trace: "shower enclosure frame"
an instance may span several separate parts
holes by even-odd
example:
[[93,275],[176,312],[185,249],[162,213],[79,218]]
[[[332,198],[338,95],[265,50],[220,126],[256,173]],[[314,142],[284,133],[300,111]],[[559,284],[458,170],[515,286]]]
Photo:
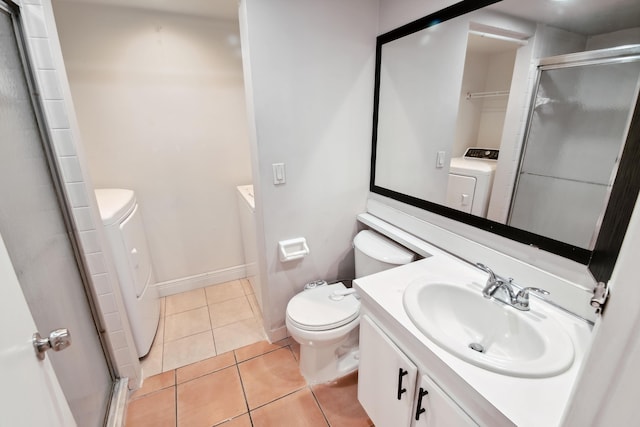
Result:
[[33,59],[30,54],[27,44],[28,33],[25,27],[23,4],[15,0],[0,0],[0,11],[7,13],[11,21],[29,97],[35,120],[37,131],[44,154],[46,166],[49,170],[52,187],[67,234],[67,237],[80,280],[92,323],[95,327],[100,351],[104,357],[106,371],[111,381],[111,388],[106,397],[107,405],[103,414],[103,425],[116,425],[120,423],[127,391],[126,382],[119,378],[104,334],[106,329],[100,316],[95,294],[91,284],[89,269],[84,258],[79,231],[75,224],[70,198],[65,188],[60,164],[54,151],[52,137],[42,97],[37,85]]
[[[531,131],[542,74],[545,71],[595,65],[604,65],[635,62],[640,61],[640,44],[638,45],[629,45],[561,55],[539,59],[536,68],[535,83],[531,92],[531,98],[523,141],[520,148],[518,165],[514,184],[510,200],[510,204],[506,224],[511,224],[517,191],[520,184],[521,175]],[[619,169],[625,147],[629,141],[629,135],[633,121],[634,111],[638,102],[640,91],[640,75],[635,87],[635,101],[632,103],[625,130],[625,138],[618,152],[618,160],[612,169],[608,187],[598,219],[590,241],[589,250],[596,250],[598,238],[611,196],[612,187]]]

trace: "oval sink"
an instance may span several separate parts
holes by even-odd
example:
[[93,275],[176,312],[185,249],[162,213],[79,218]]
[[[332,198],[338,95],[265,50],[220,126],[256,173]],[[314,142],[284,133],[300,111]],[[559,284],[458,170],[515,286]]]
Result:
[[529,312],[522,312],[497,301],[484,298],[479,290],[474,290],[452,284],[434,283],[423,280],[416,280],[409,284],[404,293],[403,300],[404,307],[409,317],[419,330],[438,345],[458,357],[484,369],[508,375],[520,377],[547,377],[559,374],[567,370],[573,362],[574,356],[573,344],[570,338],[554,320],[548,317],[537,316]]

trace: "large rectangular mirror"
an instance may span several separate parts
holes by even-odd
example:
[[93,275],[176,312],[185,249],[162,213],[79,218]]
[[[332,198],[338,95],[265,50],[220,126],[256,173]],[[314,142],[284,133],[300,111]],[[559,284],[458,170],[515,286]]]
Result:
[[378,37],[371,182],[372,191],[587,264],[601,251],[610,258],[621,240],[638,193],[638,145],[636,107],[640,82],[640,2],[627,0],[543,1],[512,0],[497,1],[464,1]]

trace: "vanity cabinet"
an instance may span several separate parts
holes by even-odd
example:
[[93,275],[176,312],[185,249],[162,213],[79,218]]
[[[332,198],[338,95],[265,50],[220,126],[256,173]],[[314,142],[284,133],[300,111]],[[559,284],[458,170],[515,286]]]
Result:
[[420,372],[417,367],[371,319],[366,315],[361,318],[360,331],[360,359],[358,389],[358,399],[375,425],[379,427],[465,427],[478,425],[424,372]]

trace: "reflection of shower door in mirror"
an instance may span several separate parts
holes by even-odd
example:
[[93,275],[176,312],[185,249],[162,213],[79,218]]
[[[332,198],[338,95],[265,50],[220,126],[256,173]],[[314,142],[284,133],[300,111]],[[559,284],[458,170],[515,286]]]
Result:
[[508,224],[512,226],[587,249],[593,249],[606,204],[615,176],[637,97],[640,72],[640,57],[631,58],[609,58],[605,60],[584,61],[580,63],[547,65],[541,66],[538,85],[532,108],[519,174],[512,201]]
[[112,377],[88,300],[72,241],[64,205],[57,198],[56,173],[51,172],[46,146],[42,139],[21,58],[18,39],[13,24],[17,12],[0,1],[0,151],[0,230],[29,308],[40,333],[46,336],[52,329],[69,328],[72,339],[71,346],[60,352],[47,351],[46,356],[50,361],[78,426],[100,426],[104,424],[113,385]]

